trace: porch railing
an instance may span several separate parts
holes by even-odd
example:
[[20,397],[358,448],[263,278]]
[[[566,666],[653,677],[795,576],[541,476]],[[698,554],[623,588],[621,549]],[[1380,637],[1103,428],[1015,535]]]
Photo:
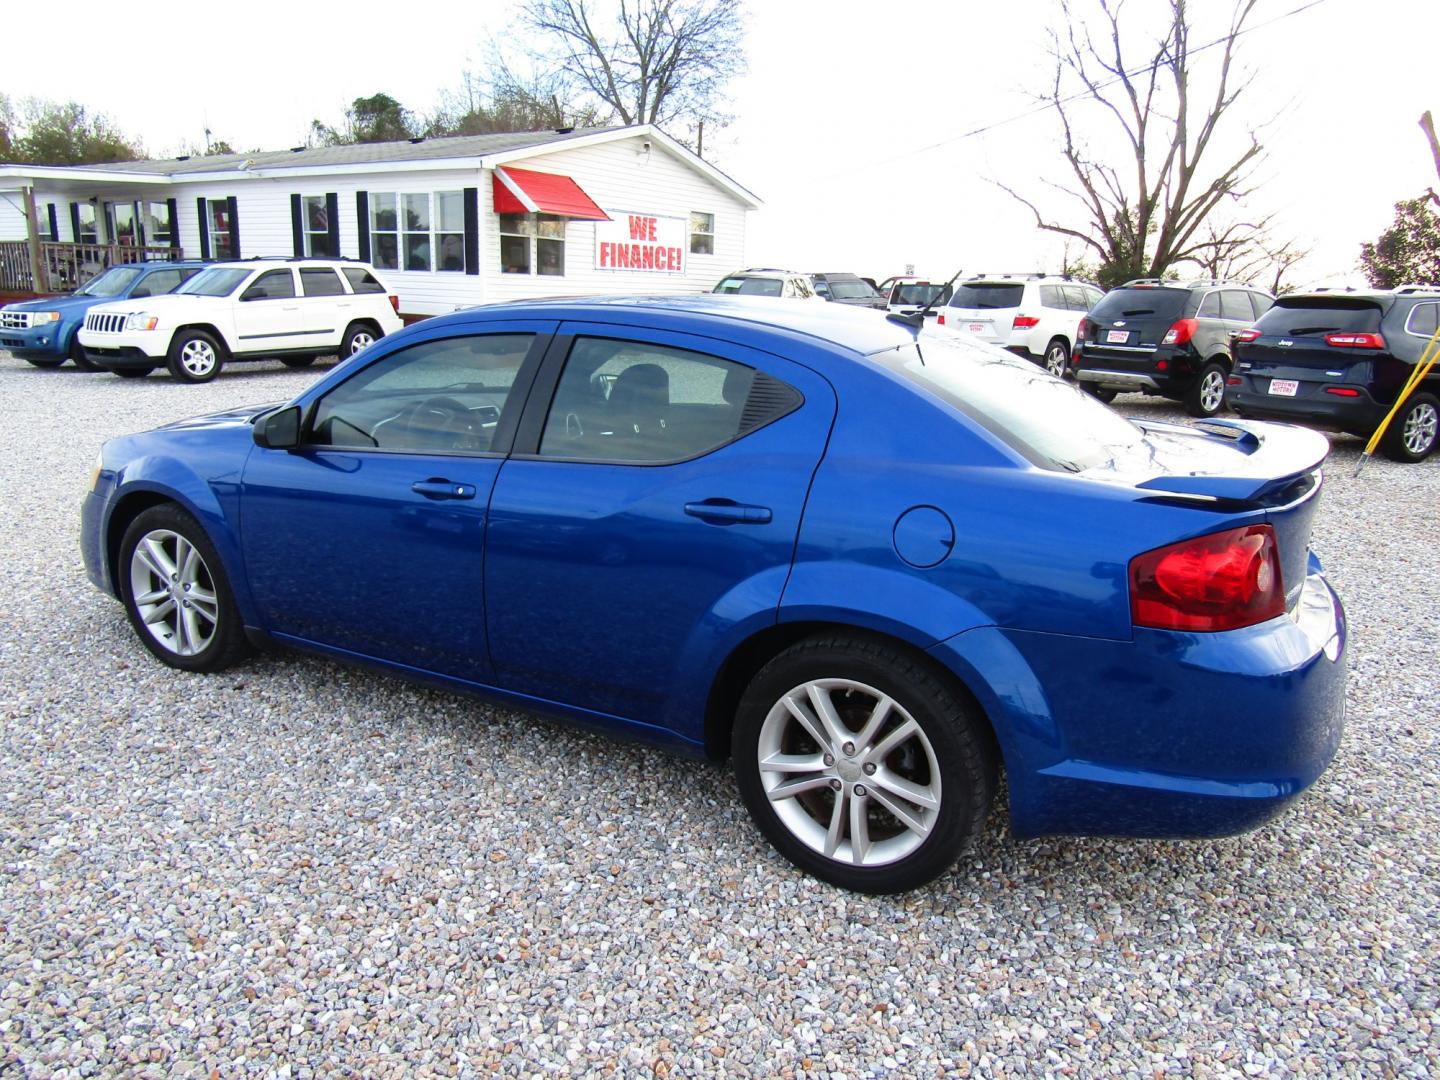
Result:
[[179,260],[184,256],[180,247],[43,242],[39,245],[41,280],[36,283],[31,267],[29,244],[25,241],[0,241],[0,292],[62,293],[71,291],[111,266],[139,262]]

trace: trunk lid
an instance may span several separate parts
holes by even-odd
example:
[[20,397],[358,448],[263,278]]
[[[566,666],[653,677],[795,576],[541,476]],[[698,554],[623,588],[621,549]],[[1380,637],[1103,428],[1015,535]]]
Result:
[[953,330],[970,335],[981,341],[1004,345],[1009,341],[1015,315],[1023,302],[1025,285],[1021,282],[972,282],[957,285],[944,312],[944,325]]
[[1158,347],[1173,324],[1182,317],[1191,294],[1189,289],[1160,287],[1132,287],[1110,291],[1085,317],[1086,337],[1085,350],[1087,354],[1102,356],[1108,354],[1132,358],[1134,350],[1141,349],[1151,352]]

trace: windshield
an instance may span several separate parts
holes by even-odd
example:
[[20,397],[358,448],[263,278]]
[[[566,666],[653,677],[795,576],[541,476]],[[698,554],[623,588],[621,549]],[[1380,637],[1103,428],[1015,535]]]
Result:
[[1262,333],[1267,334],[1295,337],[1337,332],[1372,333],[1379,331],[1382,318],[1381,308],[1376,302],[1340,297],[1282,298],[1255,324]]
[[1024,288],[1023,284],[996,284],[977,283],[957,285],[949,305],[956,308],[977,309],[994,309],[1018,307],[1022,299]]
[[91,280],[76,291],[76,295],[100,297],[113,297],[122,294],[142,271],[137,267],[116,267],[108,270]]
[[831,294],[836,299],[870,299],[878,295],[865,282],[858,280],[836,280],[832,279],[828,282]]
[[178,288],[174,293],[217,297],[230,295],[253,271],[247,269],[214,267],[203,271]]
[[1116,319],[1152,317],[1168,322],[1178,318],[1190,294],[1190,290],[1182,288],[1132,288],[1118,288],[1108,293],[1090,310],[1090,318],[1096,322]]
[[1142,430],[1075,385],[1049,376],[1042,369],[999,348],[952,335],[936,336],[873,358],[972,418],[1026,457],[1040,466],[1077,472],[1096,467],[1116,466],[1123,460],[1146,454]]
[[712,290],[716,293],[770,296],[781,296],[783,283],[779,278],[731,277],[723,280]]

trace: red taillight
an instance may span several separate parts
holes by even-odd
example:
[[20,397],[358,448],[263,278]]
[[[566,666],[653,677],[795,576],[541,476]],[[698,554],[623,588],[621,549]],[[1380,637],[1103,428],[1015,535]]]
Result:
[[1330,333],[1325,336],[1325,343],[1335,347],[1354,348],[1383,349],[1387,346],[1382,335],[1375,333]]
[[1168,361],[1164,359],[1156,361],[1156,366],[1157,370],[1164,371],[1168,370]]
[[1352,388],[1331,386],[1325,388],[1325,392],[1333,395],[1352,398],[1361,396],[1359,390]]
[[946,325],[945,316],[942,312],[937,317],[937,321],[938,325]]
[[1133,622],[1138,626],[1162,629],[1209,632],[1236,629],[1265,621],[1284,613],[1284,591],[1274,529],[1269,525],[1252,525],[1207,535],[1157,549],[1135,557],[1130,564],[1130,591]]
[[387,297],[392,307],[397,315],[399,314],[399,302],[398,295],[394,294],[391,294]]
[[1241,331],[1236,335],[1236,341],[1244,343],[1253,342],[1261,336],[1261,331],[1256,328],[1252,327]]
[[1175,322],[1167,332],[1162,340],[1161,345],[1183,345],[1189,342],[1198,328],[1198,322],[1194,319],[1182,319]]
[[1012,325],[1012,329],[1031,329],[1038,325],[1039,321],[1039,317],[1035,317],[1020,315],[1016,315],[1013,320]]
[[1239,386],[1243,384],[1243,378],[1232,375],[1227,377],[1226,383],[1230,386]]

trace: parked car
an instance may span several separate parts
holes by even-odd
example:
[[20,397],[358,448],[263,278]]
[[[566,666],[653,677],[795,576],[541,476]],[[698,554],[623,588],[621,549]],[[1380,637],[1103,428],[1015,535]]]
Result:
[[[1369,438],[1390,410],[1440,323],[1440,286],[1407,286],[1399,289],[1340,293],[1322,292],[1281,296],[1253,327],[1243,330],[1236,339],[1236,365],[1226,390],[1226,400],[1238,414],[1289,420]],[[1379,447],[1389,457],[1400,462],[1418,462],[1435,450],[1440,416],[1440,368],[1433,368],[1392,421]]]
[[727,295],[747,295],[805,299],[818,299],[809,276],[803,273],[772,268],[751,268],[727,275],[712,289],[713,293]]
[[1042,366],[1057,378],[1065,376],[1074,336],[1077,316],[1089,310],[1104,295],[1098,287],[1063,275],[1033,274],[976,275],[956,285],[948,303],[936,319],[937,332],[959,333],[1003,347]]
[[816,294],[825,300],[845,305],[883,309],[887,307],[886,301],[871,284],[852,273],[828,272],[810,274]]
[[40,368],[58,368],[68,359],[83,370],[97,370],[86,357],[77,337],[89,309],[115,300],[136,299],[169,293],[209,264],[201,262],[152,262],[116,266],[102,272],[71,294],[10,304],[0,308],[0,345],[18,358]]
[[936,317],[950,298],[953,288],[945,283],[932,283],[921,279],[897,280],[885,294],[888,311],[906,314],[917,314],[924,309],[928,317]]
[[1265,313],[1274,301],[1272,294],[1245,284],[1210,280],[1183,282],[1137,278],[1110,292],[1081,320],[1072,357],[1072,371],[1081,383],[1108,401],[1121,391],[1137,391],[1179,400],[1192,417],[1214,417],[1224,405],[1226,380],[1233,366],[1231,339]]
[[1005,765],[1012,832],[1204,836],[1242,831],[1272,816],[1321,774],[1340,740],[1345,681],[1344,614],[1308,547],[1328,442],[1306,428],[1235,421],[1216,431],[1124,419],[1081,390],[1006,352],[962,339],[936,340],[869,313],[740,297],[556,300],[474,308],[415,325],[333,369],[288,404],[228,411],[105,443],[83,506],[82,549],[90,580],[122,602],[140,642],[163,663],[189,672],[221,671],[261,642],[294,646],[563,716],[698,755],[732,759],[740,790],[761,831],[796,865],[845,888],[886,893],[918,886],[945,871],[982,824]]
[[258,259],[211,264],[169,295],[100,305],[88,311],[78,337],[90,363],[128,378],[147,375],[163,364],[180,382],[197,383],[212,380],[227,361],[278,358],[291,367],[305,367],[318,356],[338,354],[346,358],[401,327],[397,296],[387,290],[368,263],[337,259]]

